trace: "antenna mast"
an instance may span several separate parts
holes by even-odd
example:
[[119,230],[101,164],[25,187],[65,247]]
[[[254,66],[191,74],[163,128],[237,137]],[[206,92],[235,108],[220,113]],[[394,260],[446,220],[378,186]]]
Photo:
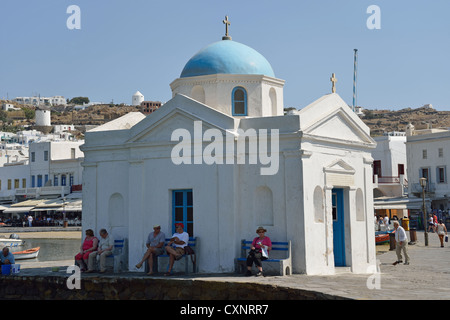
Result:
[[357,91],[356,87],[357,81],[357,55],[358,49],[354,49],[354,67],[353,86],[353,100],[352,111],[355,112],[356,105],[357,101]]

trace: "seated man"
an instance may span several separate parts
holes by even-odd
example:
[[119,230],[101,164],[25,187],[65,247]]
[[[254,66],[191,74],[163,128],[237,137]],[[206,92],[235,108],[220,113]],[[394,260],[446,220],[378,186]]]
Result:
[[170,241],[166,247],[166,251],[169,255],[169,269],[165,275],[167,276],[172,274],[172,268],[175,260],[179,260],[184,254],[184,247],[188,245],[189,239],[189,234],[183,231],[184,226],[183,223],[176,223],[175,226],[176,231],[173,235]]
[[1,254],[0,255],[0,265],[13,264],[15,264],[15,260],[14,255],[10,252],[8,247],[4,247]]
[[148,262],[149,270],[148,274],[150,275],[153,274],[153,258],[164,253],[164,248],[163,248],[165,240],[165,234],[161,230],[160,225],[153,225],[153,232],[149,233],[146,244],[147,248],[148,248],[142,259],[135,267],[139,270],[146,259]]
[[104,273],[106,270],[106,257],[112,254],[112,251],[114,247],[114,240],[108,233],[105,229],[101,229],[99,233],[100,233],[100,240],[98,246],[98,250],[93,252],[89,254],[88,267],[88,272],[93,272],[95,268],[94,265],[97,259],[99,260],[100,266],[100,273]]

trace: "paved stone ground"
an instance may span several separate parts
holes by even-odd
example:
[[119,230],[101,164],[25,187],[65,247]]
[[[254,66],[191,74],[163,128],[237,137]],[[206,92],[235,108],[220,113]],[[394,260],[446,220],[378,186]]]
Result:
[[[429,233],[429,247],[424,246],[424,232],[417,232],[418,244],[408,246],[411,260],[410,265],[399,264],[393,267],[392,263],[397,260],[395,251],[390,251],[377,255],[381,272],[375,276],[353,274],[345,272],[330,276],[318,276],[296,275],[282,277],[276,276],[260,277],[245,277],[234,274],[226,275],[200,275],[192,276],[178,275],[168,278],[160,276],[154,276],[155,278],[176,279],[184,279],[198,281],[212,281],[257,283],[308,290],[352,299],[373,300],[404,300],[450,299],[450,243],[446,243],[446,248],[440,248],[438,237],[433,233]],[[74,264],[72,259],[67,261],[41,262],[21,261],[22,268],[21,275],[53,275],[69,276],[65,273],[67,266]],[[119,274],[120,277],[149,277],[141,273],[128,272]],[[375,280],[379,280],[379,289],[369,289],[367,285],[368,281],[373,285]],[[117,274],[108,273],[101,276],[115,278]],[[60,266],[59,272],[52,272],[51,267]],[[83,277],[88,277],[92,274],[83,274]]]

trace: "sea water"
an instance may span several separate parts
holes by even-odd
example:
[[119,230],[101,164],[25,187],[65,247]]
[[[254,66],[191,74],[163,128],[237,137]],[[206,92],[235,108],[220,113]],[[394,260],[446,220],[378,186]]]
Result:
[[42,262],[47,261],[52,261],[67,260],[74,259],[75,255],[80,251],[81,240],[77,239],[41,239],[37,238],[35,239],[25,239],[25,244],[21,246],[10,248],[10,252],[24,251],[22,250],[30,249],[36,247],[40,247],[40,251],[38,257],[33,259],[21,260],[19,261],[38,261]]

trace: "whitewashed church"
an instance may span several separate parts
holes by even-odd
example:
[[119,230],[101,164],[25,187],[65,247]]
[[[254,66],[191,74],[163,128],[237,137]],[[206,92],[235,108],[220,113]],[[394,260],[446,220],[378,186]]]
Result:
[[129,269],[133,270],[145,251],[145,241],[154,224],[160,224],[167,236],[172,235],[174,222],[183,222],[190,235],[200,238],[198,269],[203,273],[234,272],[234,260],[241,255],[241,239],[254,239],[257,226],[264,226],[272,241],[292,241],[292,272],[313,275],[334,274],[337,267],[347,267],[354,273],[372,273],[376,258],[373,222],[372,163],[371,150],[377,145],[370,136],[369,129],[336,93],[326,94],[294,114],[283,115],[283,80],[276,78],[270,63],[257,51],[231,39],[228,32],[222,40],[206,46],[189,60],[178,78],[171,83],[173,98],[147,117],[140,113],[131,113],[87,132],[82,150],[85,156],[83,179],[83,229],[108,228],[115,237],[128,238]]

